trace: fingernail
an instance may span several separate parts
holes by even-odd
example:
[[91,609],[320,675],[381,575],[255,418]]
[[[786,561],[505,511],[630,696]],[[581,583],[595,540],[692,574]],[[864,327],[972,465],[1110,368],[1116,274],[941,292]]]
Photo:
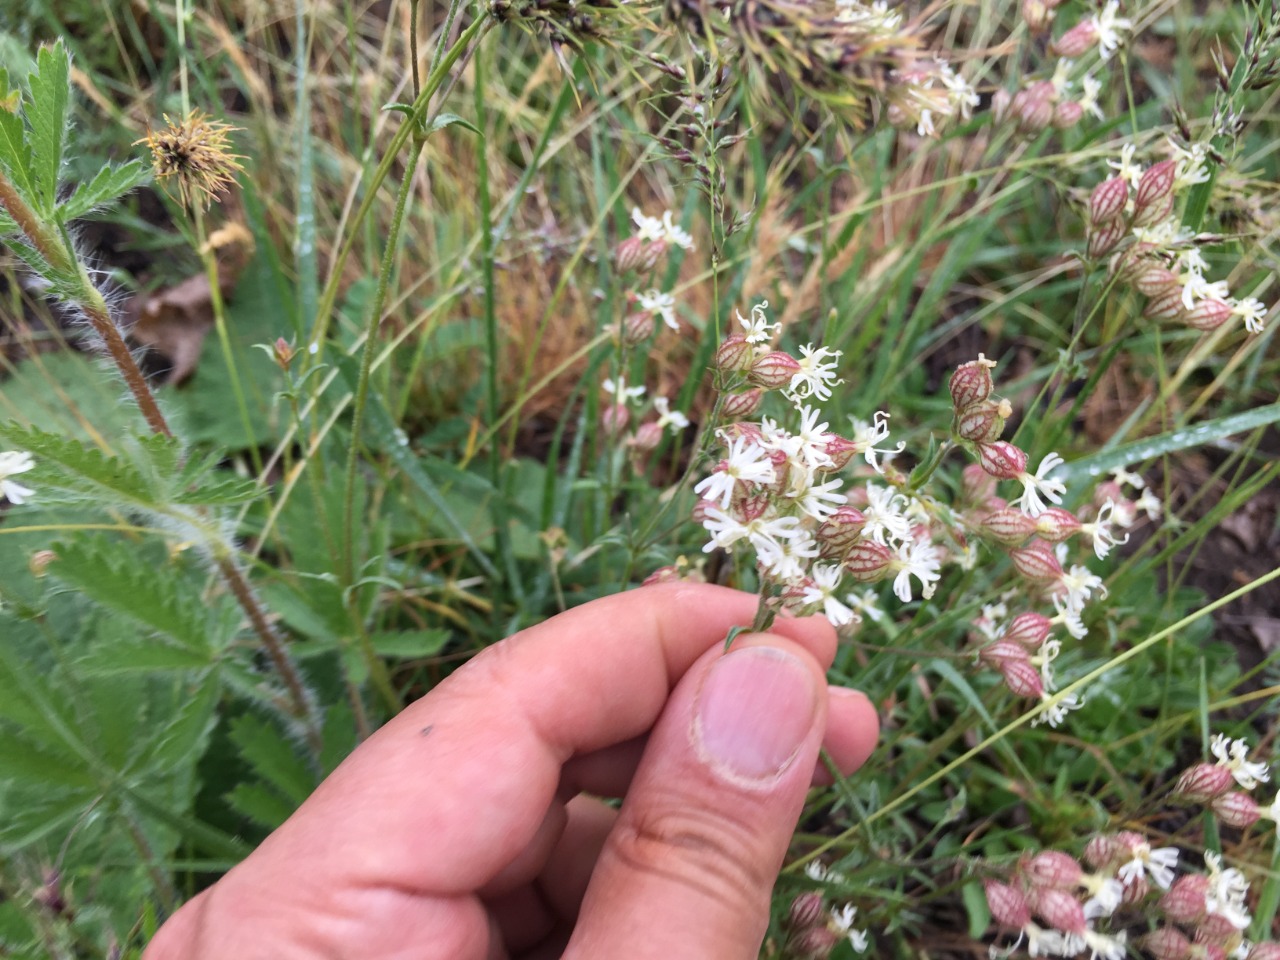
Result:
[[692,735],[705,760],[728,776],[757,782],[777,778],[787,767],[810,732],[817,704],[815,686],[809,670],[797,657],[783,650],[759,645],[734,651],[718,659],[706,676],[695,704]]

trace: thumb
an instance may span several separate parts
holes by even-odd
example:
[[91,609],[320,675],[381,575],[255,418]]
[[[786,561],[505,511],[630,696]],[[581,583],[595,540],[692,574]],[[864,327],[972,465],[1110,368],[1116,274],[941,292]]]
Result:
[[680,679],[651,735],[617,821],[599,857],[565,958],[755,958],[766,931],[772,887],[800,814],[826,725],[826,683],[818,662],[800,646],[778,636],[758,634],[742,637],[728,654],[710,650]]

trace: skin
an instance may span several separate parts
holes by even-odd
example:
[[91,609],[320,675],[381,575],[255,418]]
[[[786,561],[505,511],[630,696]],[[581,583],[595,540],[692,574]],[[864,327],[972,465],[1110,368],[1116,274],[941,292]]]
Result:
[[[257,851],[172,916],[149,945],[143,960],[342,958],[486,960],[505,958],[755,958],[766,930],[769,896],[811,784],[829,779],[817,756],[821,746],[845,775],[860,767],[874,747],[879,725],[870,702],[858,692],[828,688],[824,673],[835,653],[837,637],[822,618],[779,619],[770,634],[742,635],[726,654],[723,641],[730,627],[752,621],[756,598],[724,587],[679,583],[646,587],[578,607],[485,650],[365,741]],[[712,702],[743,712],[739,723],[714,722]],[[596,798],[624,797],[620,812]]]

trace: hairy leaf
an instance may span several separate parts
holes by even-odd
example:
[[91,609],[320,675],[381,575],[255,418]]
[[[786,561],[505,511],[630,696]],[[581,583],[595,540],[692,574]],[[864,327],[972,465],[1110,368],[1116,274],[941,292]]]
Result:
[[50,46],[41,47],[37,57],[37,69],[29,77],[30,100],[26,112],[31,138],[31,173],[38,206],[46,215],[51,215],[56,205],[58,182],[62,171],[67,125],[67,112],[70,96],[70,58],[61,40]]
[[64,223],[89,214],[96,208],[115,200],[137,187],[148,179],[150,173],[142,162],[135,160],[120,166],[105,165],[91,181],[79,185],[71,196],[57,207],[57,218]]
[[[29,198],[32,192],[30,169],[31,165],[31,156],[20,111],[21,97],[13,98],[17,91],[10,91],[7,71],[0,67],[0,97],[6,101],[4,107],[0,107],[0,166],[14,183],[19,192]],[[14,110],[7,109],[12,98]]]
[[304,761],[298,756],[283,735],[277,728],[255,716],[244,715],[232,721],[231,736],[245,761],[249,764],[260,779],[296,806],[302,803],[316,786],[316,780]]

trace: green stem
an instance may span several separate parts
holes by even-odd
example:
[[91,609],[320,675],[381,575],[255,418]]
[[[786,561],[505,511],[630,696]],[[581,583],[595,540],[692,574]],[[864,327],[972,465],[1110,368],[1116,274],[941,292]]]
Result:
[[316,354],[310,356],[312,367],[322,362],[326,334],[343,277],[343,268],[359,236],[359,226],[363,223],[378,195],[378,189],[389,174],[402,149],[411,136],[420,134],[433,95],[445,79],[449,70],[473,42],[477,40],[493,25],[486,15],[477,19],[464,30],[456,42],[429,73],[421,91],[411,106],[411,112],[394,136],[371,178],[364,197],[352,218],[345,238],[330,268],[330,273],[317,310],[315,325],[309,343],[316,347]]
[[370,375],[377,342],[377,334],[388,293],[406,208],[413,189],[414,177],[422,148],[422,139],[415,138],[397,196],[395,208],[383,252],[374,299],[367,318],[356,389],[354,393],[350,442],[347,459],[344,500],[342,549],[346,587],[355,584],[354,507],[357,469],[361,429],[368,398]]

